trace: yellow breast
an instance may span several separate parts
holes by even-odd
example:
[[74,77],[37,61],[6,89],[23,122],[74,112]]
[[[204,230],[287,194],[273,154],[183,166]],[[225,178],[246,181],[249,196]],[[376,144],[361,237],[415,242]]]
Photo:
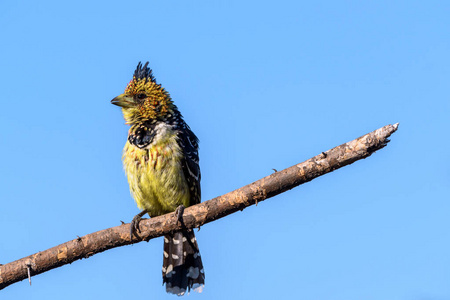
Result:
[[183,154],[181,149],[177,142],[177,136],[173,131],[163,128],[155,137],[151,144],[145,148],[141,149],[127,142],[124,148],[123,155],[123,162],[125,171],[127,175],[131,193],[137,204],[140,209],[147,210],[150,216],[155,216],[167,213],[173,211],[180,205],[189,206],[190,195],[187,183],[182,168],[182,162]]

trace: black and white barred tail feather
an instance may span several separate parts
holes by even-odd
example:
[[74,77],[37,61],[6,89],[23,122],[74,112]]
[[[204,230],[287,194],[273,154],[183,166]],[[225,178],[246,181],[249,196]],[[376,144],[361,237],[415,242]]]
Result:
[[176,294],[179,296],[184,295],[186,291],[188,292],[192,289],[198,292],[201,292],[204,286],[205,280],[205,276],[202,262],[197,242],[193,230],[183,230],[164,236],[164,253],[162,273],[163,275],[163,284],[166,284],[166,292]]

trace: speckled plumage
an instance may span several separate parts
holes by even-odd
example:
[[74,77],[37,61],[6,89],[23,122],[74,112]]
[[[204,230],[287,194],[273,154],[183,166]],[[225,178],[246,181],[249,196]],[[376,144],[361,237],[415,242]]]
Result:
[[[200,181],[200,172],[198,154],[198,139],[188,126],[167,92],[161,85],[157,84],[152,72],[147,63],[143,66],[139,63],[132,79],[126,88],[124,93],[113,99],[112,103],[121,107],[126,123],[131,126],[123,152],[123,162],[131,193],[139,208],[146,211],[150,216],[156,216],[175,211],[179,205],[188,206],[199,203],[201,198]],[[174,235],[165,236],[164,251],[163,277],[168,292],[175,293],[181,295],[191,288],[202,287],[204,283],[204,273],[196,241],[189,243],[185,242],[195,237],[192,230]],[[175,242],[182,236],[183,242]],[[191,273],[193,267],[197,272]]]

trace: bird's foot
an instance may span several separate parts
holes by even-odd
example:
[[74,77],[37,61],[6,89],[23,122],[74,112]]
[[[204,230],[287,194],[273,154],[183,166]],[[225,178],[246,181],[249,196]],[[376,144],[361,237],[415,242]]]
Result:
[[177,219],[177,224],[178,222],[181,223],[183,226],[184,224],[183,219],[183,215],[185,207],[184,205],[181,205],[177,207],[174,213]]
[[143,216],[148,212],[144,210],[135,216],[132,220],[130,226],[130,238],[132,241],[133,235],[137,232],[141,233],[139,226],[140,220],[141,222],[142,216]]

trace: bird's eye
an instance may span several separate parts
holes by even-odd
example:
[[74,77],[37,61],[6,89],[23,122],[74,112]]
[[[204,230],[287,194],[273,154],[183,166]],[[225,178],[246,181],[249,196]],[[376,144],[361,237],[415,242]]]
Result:
[[141,93],[137,95],[137,98],[141,100],[146,98],[146,94],[142,93]]

